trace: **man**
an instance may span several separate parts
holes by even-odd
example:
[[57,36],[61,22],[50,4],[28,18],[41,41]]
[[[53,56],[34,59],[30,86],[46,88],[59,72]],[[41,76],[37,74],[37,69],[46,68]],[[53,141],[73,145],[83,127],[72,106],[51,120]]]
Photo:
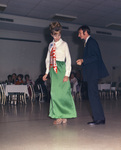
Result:
[[83,77],[84,81],[86,81],[88,85],[88,93],[89,101],[91,106],[92,112],[93,121],[92,122],[88,122],[89,125],[94,125],[105,124],[105,118],[102,106],[99,95],[98,90],[98,80],[104,77],[108,76],[108,72],[103,62],[100,50],[98,44],[90,35],[90,29],[88,26],[84,25],[85,26],[81,26],[78,30],[78,36],[81,39],[85,40],[84,49],[84,54],[83,59],[79,59],[76,61],[77,65],[82,65],[82,69]]

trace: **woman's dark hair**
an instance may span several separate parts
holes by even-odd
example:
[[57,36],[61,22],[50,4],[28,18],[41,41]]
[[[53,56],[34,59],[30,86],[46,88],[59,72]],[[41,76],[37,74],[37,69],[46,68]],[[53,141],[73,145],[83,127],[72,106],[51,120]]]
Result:
[[29,74],[26,74],[25,76],[25,80],[27,77],[30,78]]
[[18,74],[17,79],[19,76],[22,80],[23,79],[23,75],[22,74]]
[[11,78],[12,80],[12,75],[8,75],[7,77],[8,79]]
[[13,73],[12,76],[14,75],[17,76],[16,73]]
[[90,28],[86,25],[82,25],[84,26],[79,27],[78,31],[80,30],[84,30],[83,31],[84,34],[86,30],[89,35],[91,34]]

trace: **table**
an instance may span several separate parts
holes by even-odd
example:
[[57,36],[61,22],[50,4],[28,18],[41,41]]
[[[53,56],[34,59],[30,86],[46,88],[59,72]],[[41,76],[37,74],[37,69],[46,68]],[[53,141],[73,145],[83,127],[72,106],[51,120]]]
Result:
[[5,85],[4,89],[5,91],[5,95],[8,96],[11,92],[11,94],[14,93],[19,94],[23,93],[24,95],[24,101],[26,105],[26,95],[30,96],[29,95],[27,85]]
[[105,95],[108,99],[110,96],[110,92],[111,84],[105,83],[101,84],[98,84],[98,88],[100,96],[103,97],[104,96],[105,98]]
[[104,83],[102,84],[98,84],[98,90],[102,91],[103,90],[110,90],[111,86],[111,84]]

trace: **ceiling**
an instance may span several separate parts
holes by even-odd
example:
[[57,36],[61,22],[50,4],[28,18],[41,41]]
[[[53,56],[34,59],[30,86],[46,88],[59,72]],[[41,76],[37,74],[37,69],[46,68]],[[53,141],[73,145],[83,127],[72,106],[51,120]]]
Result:
[[75,20],[67,20],[68,18],[65,19],[61,17],[62,20],[59,19],[59,21],[74,24],[80,24],[80,25],[84,24],[95,27],[103,28],[107,28],[108,25],[112,25],[110,27],[113,29],[117,30],[121,30],[121,26],[120,28],[121,22],[121,0],[0,0],[0,4],[4,4],[8,6],[6,8],[5,10],[0,12],[0,14],[4,14],[13,15],[19,16],[32,18],[41,19],[52,21],[54,20],[53,17],[56,14],[64,15],[64,17],[68,17],[72,16],[75,17]]

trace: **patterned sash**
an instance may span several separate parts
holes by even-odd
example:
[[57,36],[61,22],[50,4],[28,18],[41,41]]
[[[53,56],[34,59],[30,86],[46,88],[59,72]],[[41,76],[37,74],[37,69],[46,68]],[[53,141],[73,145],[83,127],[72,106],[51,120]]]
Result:
[[51,47],[50,58],[50,70],[52,67],[57,74],[57,70],[56,57],[56,47],[55,42],[52,48]]

